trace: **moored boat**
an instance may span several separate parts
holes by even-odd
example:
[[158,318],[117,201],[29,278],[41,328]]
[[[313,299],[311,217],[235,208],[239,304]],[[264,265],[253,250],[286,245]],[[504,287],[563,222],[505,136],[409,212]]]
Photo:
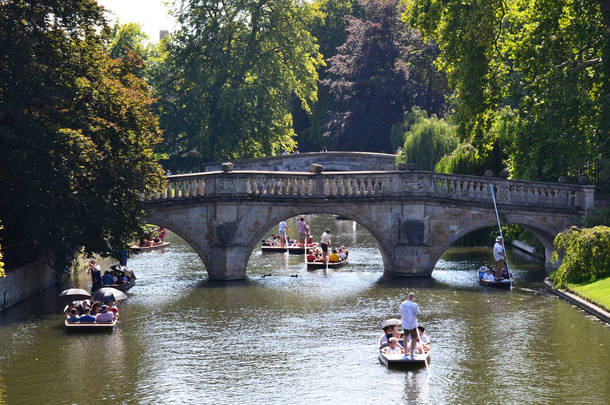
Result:
[[130,246],[130,249],[137,251],[145,251],[163,248],[169,246],[171,242],[163,242],[161,243],[148,246],[140,246],[136,245]]
[[409,357],[402,354],[385,354],[380,352],[378,358],[380,362],[384,365],[389,368],[405,368],[426,367],[426,362],[429,363],[430,361],[430,351],[428,351],[424,354],[415,354],[413,359],[407,358]]
[[347,259],[337,262],[328,262],[328,263],[321,261],[315,261],[313,262],[307,261],[307,269],[309,270],[313,269],[334,268],[340,267],[348,263],[350,261]]
[[69,323],[66,319],[64,322],[67,332],[85,333],[94,332],[112,332],[117,323],[117,318],[111,322],[103,322],[81,323],[77,322],[73,323]]
[[285,246],[283,247],[275,245],[276,246],[261,246],[262,253],[285,253],[287,250],[291,254],[304,254],[306,249],[312,249],[318,246],[317,242],[312,244],[308,244],[304,247],[298,244],[294,244],[289,246]]

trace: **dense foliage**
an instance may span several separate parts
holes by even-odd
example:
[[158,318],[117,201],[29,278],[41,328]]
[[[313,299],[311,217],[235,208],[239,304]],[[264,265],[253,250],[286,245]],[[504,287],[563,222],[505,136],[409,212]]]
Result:
[[573,227],[557,236],[554,241],[555,247],[552,257],[553,261],[558,261],[562,256],[562,262],[556,273],[553,281],[555,287],[564,287],[568,283],[583,283],[592,282],[610,276],[610,227],[601,226],[590,228],[582,228]]
[[442,50],[437,64],[448,74],[450,84],[455,91],[454,104],[459,135],[483,156],[493,149],[497,134],[491,130],[498,115],[504,108],[511,108],[515,113],[506,154],[507,163],[495,159],[495,166],[506,165],[517,178],[555,181],[560,174],[575,177],[586,174],[603,190],[610,190],[610,178],[607,174],[610,145],[610,21],[608,1],[572,0],[483,0],[472,2],[457,0],[412,0],[405,14],[406,19],[436,41]]
[[590,211],[585,215],[578,221],[578,225],[582,227],[592,227],[600,225],[610,226],[610,208],[600,208]]
[[153,80],[159,97],[158,108],[162,125],[165,131],[165,151],[172,156],[194,156],[207,160],[254,157],[292,151],[296,146],[291,112],[293,96],[299,101],[303,109],[308,112],[317,95],[317,68],[322,62],[315,39],[306,28],[313,17],[312,10],[307,4],[292,0],[249,0],[243,1],[183,0],[176,11],[181,28],[167,44],[165,66]]
[[[80,0],[68,2],[43,1],[31,2],[8,0],[0,3],[0,42],[4,50],[0,55],[0,175],[0,215],[4,225],[3,242],[8,245],[34,241],[44,251],[51,251],[59,261],[79,246],[102,254],[115,252],[128,243],[140,226],[143,208],[138,194],[156,189],[163,183],[161,167],[153,160],[153,150],[161,138],[157,117],[151,111],[148,85],[135,74],[139,66],[130,58],[111,59],[107,52],[109,32],[101,9],[94,0]],[[5,251],[6,260],[11,251]]]
[[405,122],[404,126],[408,128],[404,135],[404,145],[401,152],[397,158],[398,162],[414,163],[417,170],[433,171],[438,161],[447,154],[452,152],[458,145],[458,140],[455,127],[444,120],[433,116],[429,118],[421,116],[416,122],[409,124],[409,119]]
[[432,62],[438,55],[438,49],[434,43],[423,41],[419,33],[401,21],[401,15],[404,10],[403,2],[397,0],[367,0],[363,2],[364,10],[363,18],[349,17],[348,36],[345,43],[338,48],[338,53],[330,59],[330,78],[324,81],[338,102],[338,109],[334,111],[328,124],[328,132],[335,141],[336,149],[391,152],[391,127],[402,119],[403,114],[414,106],[418,106],[431,113],[443,113],[445,109],[444,97],[445,85],[444,76],[437,71]]

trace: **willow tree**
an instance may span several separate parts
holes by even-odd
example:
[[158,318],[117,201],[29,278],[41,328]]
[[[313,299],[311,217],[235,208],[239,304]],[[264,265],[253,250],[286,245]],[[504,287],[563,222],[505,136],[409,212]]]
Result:
[[608,62],[610,58],[610,21],[607,1],[571,0],[482,0],[465,2],[461,0],[411,0],[405,14],[406,19],[436,41],[442,50],[437,64],[448,74],[449,82],[455,92],[456,121],[461,139],[470,143],[483,155],[493,148],[494,138],[490,130],[498,113],[508,107],[518,112],[514,121],[513,144],[508,151],[511,168],[516,177],[540,180],[555,180],[560,175],[590,175],[601,187],[610,188],[609,176],[604,176],[601,170],[610,150],[610,73]]
[[182,28],[174,34],[166,49],[165,67],[159,70],[164,76],[154,78],[160,100],[158,106],[165,135],[165,150],[174,156],[189,155],[208,160],[259,156],[293,150],[295,146],[291,104],[294,94],[305,111],[310,111],[310,105],[316,100],[318,76],[315,69],[323,62],[315,40],[306,28],[312,16],[310,6],[295,0],[185,0],[179,4],[176,14]]

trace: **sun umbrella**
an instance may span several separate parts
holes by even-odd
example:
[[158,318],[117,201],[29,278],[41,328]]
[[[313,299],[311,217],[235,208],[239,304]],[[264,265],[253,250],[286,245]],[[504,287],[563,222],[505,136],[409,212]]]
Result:
[[402,324],[400,319],[394,318],[385,320],[381,323],[381,327],[384,328],[388,326],[399,326]]
[[128,296],[121,291],[114,288],[109,287],[105,287],[99,289],[94,292],[94,299],[103,302],[115,302],[123,300]]
[[61,292],[59,296],[64,302],[81,301],[87,299],[91,299],[90,293],[85,290],[76,288],[71,288],[73,289],[68,289]]

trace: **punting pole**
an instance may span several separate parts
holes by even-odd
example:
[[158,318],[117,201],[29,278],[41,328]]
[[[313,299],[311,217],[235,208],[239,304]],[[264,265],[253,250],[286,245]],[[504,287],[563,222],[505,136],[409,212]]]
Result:
[[[419,334],[419,330],[416,326],[416,328],[418,339],[419,343],[420,341],[422,355],[426,356],[425,355],[425,351],[421,337],[420,332]],[[430,373],[429,366],[427,361],[427,357],[424,357],[424,361],[426,368],[427,374],[430,375],[432,375]]]
[[509,278],[511,282],[511,289],[513,286],[512,277],[509,266],[507,254],[504,242],[504,240],[501,226],[497,207],[496,202],[493,184],[490,183],[490,187],[492,199],[494,206],[496,216],[499,229],[500,236],[502,237],[502,246],[504,254],[505,260],[507,266],[507,270]]

